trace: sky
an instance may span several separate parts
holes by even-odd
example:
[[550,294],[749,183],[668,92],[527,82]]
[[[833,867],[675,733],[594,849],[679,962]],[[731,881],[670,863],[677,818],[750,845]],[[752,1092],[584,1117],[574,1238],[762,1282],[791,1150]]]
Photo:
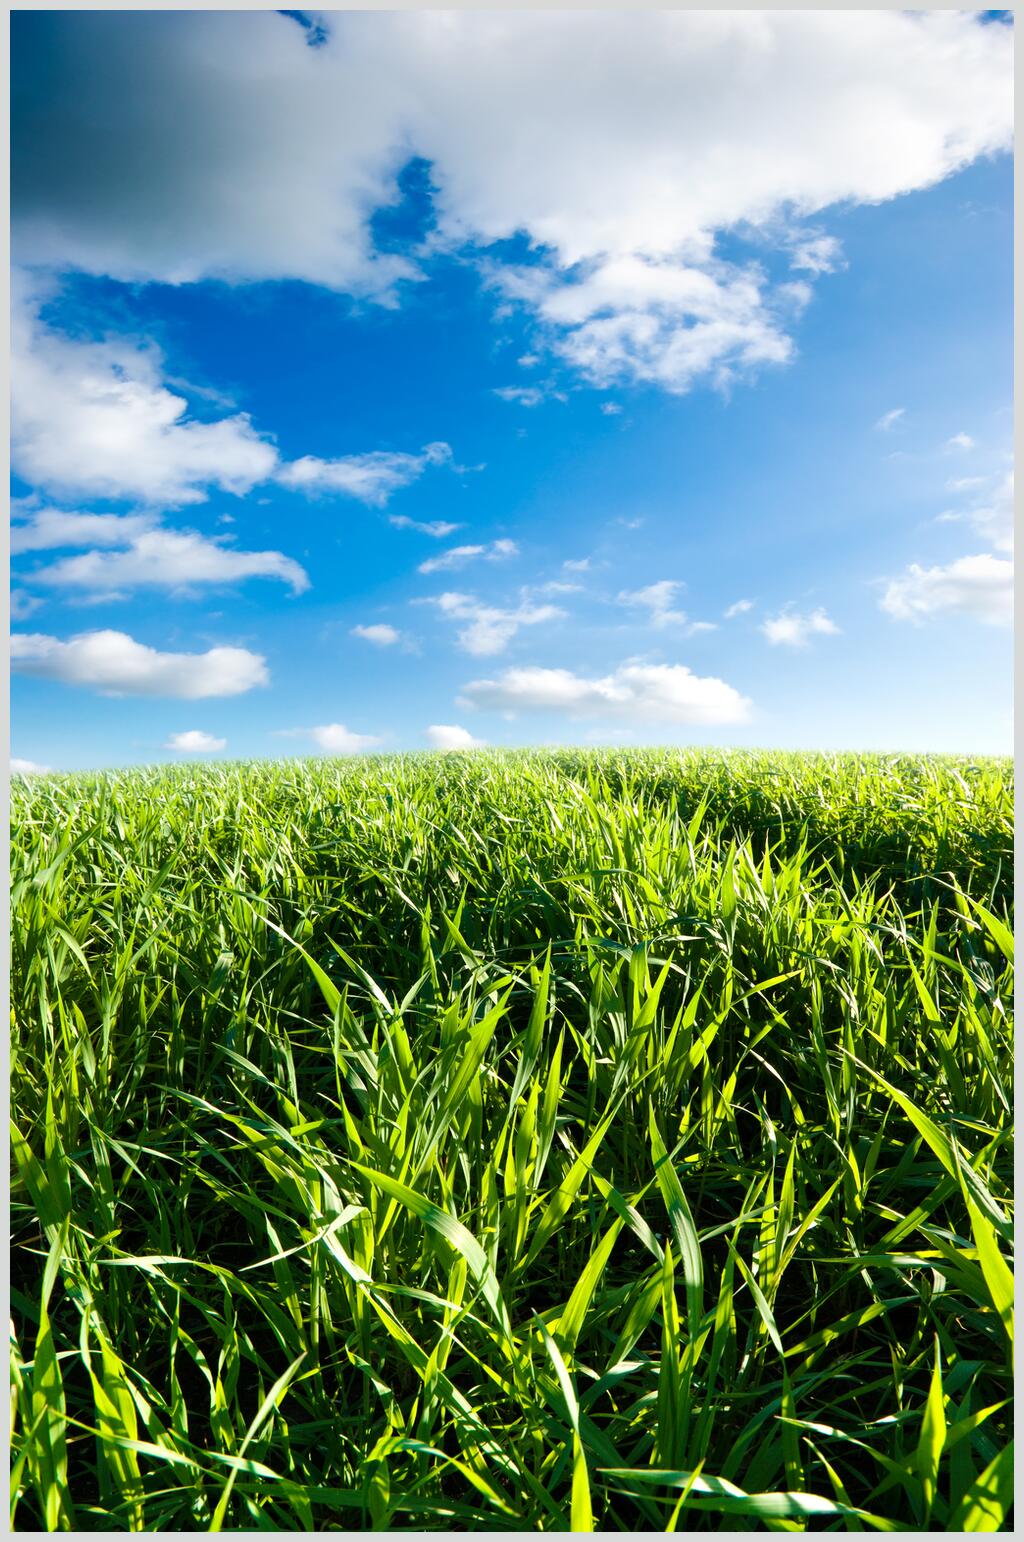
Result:
[[1006,12],[20,12],[12,13],[12,768],[68,770],[172,761],[551,744],[662,744],[1003,754],[1012,751],[1012,29]]

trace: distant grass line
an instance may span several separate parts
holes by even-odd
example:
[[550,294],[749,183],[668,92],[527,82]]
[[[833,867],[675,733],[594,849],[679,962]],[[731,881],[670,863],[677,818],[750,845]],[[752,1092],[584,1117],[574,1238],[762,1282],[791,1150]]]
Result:
[[1001,1530],[1012,1526],[1012,766],[997,760],[659,751],[478,753],[177,768],[16,780],[12,794],[12,1528],[19,1530]]

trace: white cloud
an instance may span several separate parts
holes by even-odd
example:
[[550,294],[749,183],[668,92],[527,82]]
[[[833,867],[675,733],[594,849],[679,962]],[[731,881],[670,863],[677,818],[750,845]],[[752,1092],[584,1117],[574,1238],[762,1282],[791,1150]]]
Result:
[[278,730],[279,737],[309,738],[322,750],[331,755],[354,754],[377,747],[382,742],[380,737],[360,734],[352,731],[342,724],[333,723],[305,729]]
[[156,517],[150,514],[124,515],[71,512],[48,507],[33,511],[27,521],[11,524],[10,547],[12,555],[31,551],[71,547],[124,547],[134,538],[154,528]]
[[723,613],[725,619],[732,619],[737,616],[750,611],[753,607],[754,602],[748,599],[743,598],[729,605]]
[[377,646],[388,647],[397,644],[401,639],[401,632],[386,622],[368,625],[357,625],[351,629],[351,635],[359,637],[372,643]]
[[13,620],[24,620],[45,603],[40,597],[34,596],[23,590],[11,590],[10,599],[10,615]]
[[[65,558],[25,576],[29,581],[56,588],[84,590],[99,594],[120,594],[140,588],[158,588],[186,592],[200,585],[230,584],[254,577],[272,578],[288,584],[295,595],[309,589],[309,579],[300,564],[276,551],[253,552],[233,550],[226,536],[208,539],[193,531],[175,531],[163,529],[146,529],[131,538],[127,551],[90,551],[79,556]],[[128,517],[125,526],[135,523]]]
[[378,451],[328,460],[309,455],[281,466],[276,479],[285,486],[310,494],[344,494],[370,505],[383,507],[394,492],[418,479],[430,467],[452,463],[451,447],[442,441],[426,445],[420,454]]
[[954,449],[970,450],[976,447],[976,442],[971,436],[964,432],[958,432],[947,441],[947,448]]
[[590,557],[579,559],[568,559],[562,562],[563,569],[567,571],[580,573],[589,571],[592,565]]
[[985,485],[988,479],[982,475],[950,479],[946,484],[946,490],[952,492],[962,492],[976,489]]
[[658,628],[687,625],[687,618],[685,612],[673,609],[672,604],[679,589],[683,587],[679,581],[662,580],[635,591],[621,591],[617,597],[619,603],[627,606],[646,608],[651,626]]
[[809,637],[814,634],[835,635],[841,631],[828,616],[821,606],[806,616],[790,611],[785,611],[775,617],[767,618],[759,628],[771,644],[798,647],[805,647]]
[[463,651],[478,656],[491,656],[502,653],[521,628],[564,618],[565,611],[551,605],[533,605],[525,601],[513,610],[483,604],[474,597],[456,592],[446,592],[433,601],[447,619],[468,623],[457,632],[457,644]]
[[12,775],[26,776],[48,774],[52,768],[23,758],[11,757],[10,762],[10,771]]
[[793,246],[791,257],[791,265],[794,269],[808,271],[814,274],[833,272],[842,263],[842,251],[840,242],[830,235],[807,233],[805,237],[798,237]]
[[432,747],[439,750],[460,750],[486,747],[486,741],[475,737],[466,729],[458,725],[432,725],[426,729],[426,736]]
[[901,578],[889,581],[880,601],[881,608],[896,619],[918,622],[942,613],[965,614],[990,625],[1009,625],[1012,619],[1013,565],[1010,560],[986,554],[961,557],[947,565],[927,568],[912,563]]
[[418,567],[418,572],[427,575],[460,567],[473,560],[498,561],[507,559],[518,555],[518,546],[514,541],[507,539],[498,539],[488,545],[480,544],[455,547],[435,558],[425,560]]
[[13,200],[17,259],[138,280],[299,278],[393,302],[397,284],[417,271],[408,259],[374,251],[370,223],[374,211],[397,200],[399,170],[414,154],[430,162],[435,195],[432,249],[475,250],[524,234],[543,266],[540,285],[516,296],[541,322],[536,350],[546,342],[592,380],[645,379],[679,392],[708,371],[717,379],[792,356],[787,326],[800,297],[747,268],[715,258],[716,234],[751,232],[814,275],[836,264],[835,238],[804,222],[833,205],[880,202],[935,183],[980,156],[1011,146],[1012,30],[961,11],[748,11],[332,12],[324,46],[310,49],[295,22],[272,12],[26,13],[17,17],[16,41],[33,50],[34,72],[16,72]]
[[583,592],[583,586],[575,583],[554,581],[549,581],[534,587],[534,592],[544,594],[563,594]]
[[672,725],[694,723],[721,724],[745,721],[751,703],[722,679],[696,676],[684,665],[625,664],[609,675],[596,678],[581,677],[566,669],[533,667],[508,669],[498,680],[476,680],[465,686],[462,697],[476,707],[502,710],[531,709],[565,712],[573,717],[605,717],[621,721]]
[[411,529],[436,539],[441,539],[462,528],[461,524],[445,521],[431,521],[425,522],[417,521],[406,516],[399,516],[391,515],[388,522],[396,528],[402,528]]
[[[998,551],[1012,552],[1014,542],[1014,476],[1012,471],[998,481],[989,496],[965,509],[957,511],[948,511],[938,516],[939,521],[946,523],[967,522]],[[954,485],[957,489],[974,489],[986,482],[986,478],[966,478]]]
[[44,634],[13,634],[9,645],[13,671],[91,688],[105,695],[167,696],[188,699],[236,695],[270,681],[264,658],[243,648],[220,646],[200,654],[161,652],[116,630],[100,630],[76,635],[66,642]]
[[163,748],[185,753],[212,753],[225,749],[227,739],[215,737],[201,730],[189,730],[172,734]]
[[875,429],[882,432],[889,432],[897,422],[905,416],[905,408],[899,407],[890,410],[883,414],[874,425]]
[[537,407],[545,400],[545,394],[543,390],[537,387],[523,387],[510,386],[494,388],[494,394],[506,402],[515,403],[527,408]]
[[161,356],[152,345],[123,338],[84,343],[58,334],[38,321],[33,301],[16,293],[12,314],[12,379],[11,454],[14,471],[33,486],[66,496],[87,495],[177,505],[204,501],[211,486],[241,495],[270,475],[277,460],[276,448],[254,430],[245,413],[207,423],[188,417],[188,402],[161,383]]
[[621,414],[623,409],[618,403],[607,401],[601,404],[600,410],[603,415],[612,416]]

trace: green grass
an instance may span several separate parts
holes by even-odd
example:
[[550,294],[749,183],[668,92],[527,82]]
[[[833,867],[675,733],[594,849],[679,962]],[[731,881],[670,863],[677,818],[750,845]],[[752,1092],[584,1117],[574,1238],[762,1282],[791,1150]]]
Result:
[[663,752],[420,756],[59,776],[16,782],[13,794],[13,1526],[17,1529],[999,1530],[1011,1525],[1012,781],[1008,762]]

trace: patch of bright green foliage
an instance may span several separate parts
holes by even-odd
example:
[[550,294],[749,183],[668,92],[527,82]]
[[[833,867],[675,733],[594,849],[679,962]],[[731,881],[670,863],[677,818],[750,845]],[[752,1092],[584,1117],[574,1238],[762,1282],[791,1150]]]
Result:
[[882,757],[563,751],[163,769],[21,780],[13,787],[13,1526],[18,1529],[996,1530],[1011,1524],[1012,781],[1009,763]]

